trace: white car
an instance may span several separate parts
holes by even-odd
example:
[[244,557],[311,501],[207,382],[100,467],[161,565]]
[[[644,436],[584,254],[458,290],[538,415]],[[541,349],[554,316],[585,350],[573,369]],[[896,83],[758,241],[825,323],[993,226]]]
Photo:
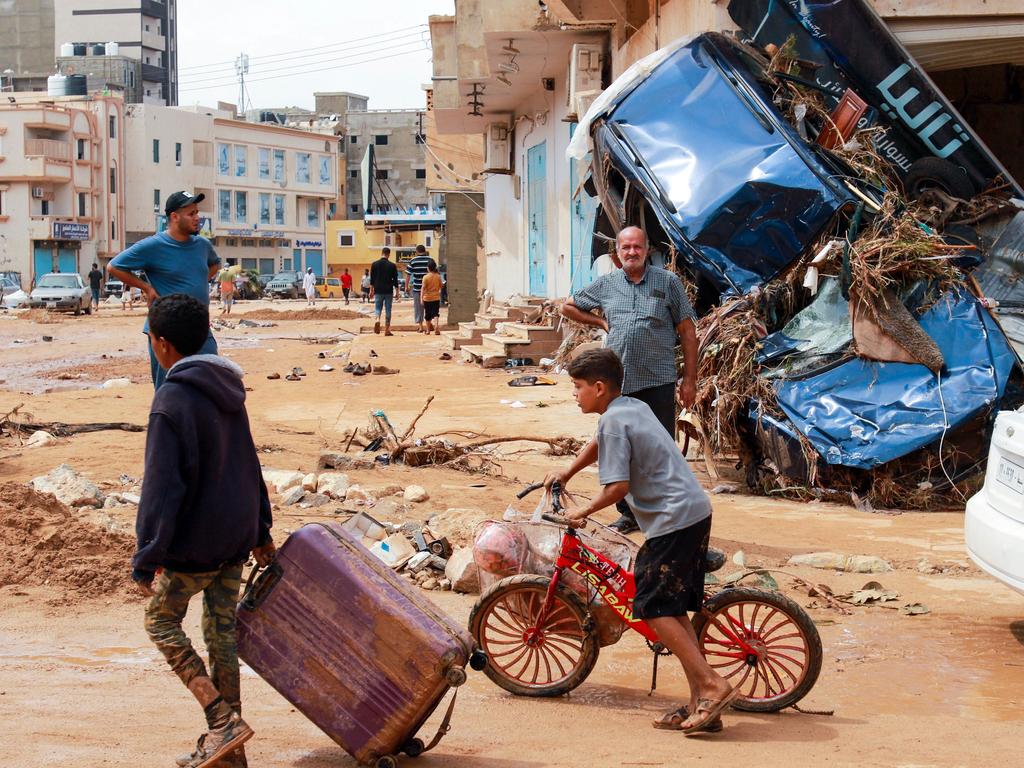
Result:
[[84,283],[80,275],[73,273],[49,273],[40,277],[30,295],[29,306],[34,308],[41,307],[52,310],[71,311],[77,316],[83,311],[87,314],[91,314],[91,297],[90,290]]
[[965,518],[965,536],[968,553],[978,566],[1013,589],[1024,594],[1024,413],[1016,411],[1002,411],[997,416],[991,441],[984,487],[967,502]]

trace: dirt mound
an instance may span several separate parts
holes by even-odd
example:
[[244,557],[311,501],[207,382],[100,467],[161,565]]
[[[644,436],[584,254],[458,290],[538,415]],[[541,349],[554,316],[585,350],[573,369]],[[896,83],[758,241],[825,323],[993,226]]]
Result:
[[338,320],[361,319],[367,316],[355,311],[342,309],[319,308],[311,309],[276,311],[272,309],[262,309],[238,315],[247,319],[280,321],[285,320]]
[[54,590],[54,599],[91,598],[120,593],[126,595],[131,594],[129,562],[134,550],[134,539],[126,534],[110,532],[93,523],[78,519],[70,509],[52,497],[16,483],[0,484],[0,585],[48,586]]
[[64,318],[59,314],[50,312],[42,308],[35,308],[19,314],[20,319],[26,320],[40,324],[57,324],[62,323]]

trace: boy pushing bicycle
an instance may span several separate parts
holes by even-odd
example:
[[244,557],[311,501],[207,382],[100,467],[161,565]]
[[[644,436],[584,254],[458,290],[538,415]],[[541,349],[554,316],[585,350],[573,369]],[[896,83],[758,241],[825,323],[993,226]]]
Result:
[[690,704],[678,707],[653,723],[656,728],[683,731],[684,735],[722,730],[721,713],[739,693],[709,666],[701,652],[687,612],[701,610],[704,587],[704,563],[711,531],[711,505],[677,446],[646,403],[621,394],[623,367],[616,353],[608,348],[584,352],[568,366],[577,402],[583,413],[600,413],[596,435],[565,472],[548,474],[545,486],[558,482],[563,486],[581,470],[597,461],[601,493],[588,505],[567,515],[572,521],[582,521],[594,513],[626,498],[646,539],[637,556],[635,566],[636,592],[632,615],[646,621],[664,645],[680,660],[690,688]]

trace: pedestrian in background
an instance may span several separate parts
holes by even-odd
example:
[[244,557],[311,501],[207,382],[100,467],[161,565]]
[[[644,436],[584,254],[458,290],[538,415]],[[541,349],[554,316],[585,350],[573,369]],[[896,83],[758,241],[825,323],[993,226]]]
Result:
[[381,257],[372,264],[370,271],[370,290],[375,306],[375,317],[374,332],[379,334],[381,326],[381,316],[383,311],[385,319],[384,336],[394,336],[390,329],[394,296],[395,291],[400,287],[397,267],[390,260],[390,248],[385,246],[382,250]]
[[[572,321],[601,328],[608,332],[607,347],[616,352],[625,367],[622,394],[645,402],[665,429],[675,438],[676,400],[686,409],[692,406],[696,396],[697,345],[694,313],[678,276],[670,272],[647,263],[649,249],[646,233],[640,228],[630,226],[618,232],[616,249],[621,268],[598,278],[588,286],[575,293],[562,307],[561,314]],[[625,533],[639,530],[632,512],[625,500],[616,504],[620,517],[611,526]],[[684,360],[683,378],[677,383],[675,348],[681,342]],[[590,313],[592,309],[602,309],[603,318]]]
[[436,262],[429,258],[427,274],[423,278],[421,290],[427,334],[432,330],[435,335],[440,335],[439,325],[440,326],[439,318],[441,299],[442,280]]
[[427,255],[425,246],[418,244],[415,249],[416,254],[408,263],[405,268],[406,276],[406,291],[411,293],[413,301],[414,321],[419,327],[417,332],[428,333],[430,329],[428,324],[424,323],[424,309],[422,295],[422,281],[428,270],[428,265],[433,260]]
[[340,276],[340,280],[346,305],[349,305],[350,301],[350,296],[353,285],[353,279],[348,268],[344,268],[344,273]]
[[100,290],[103,276],[96,263],[93,263],[92,268],[88,276],[91,294],[91,306],[98,311],[100,300]]
[[371,292],[371,285],[370,270],[366,269],[361,279],[361,303],[369,303]]
[[[219,271],[221,260],[209,240],[198,235],[200,224],[198,204],[206,197],[203,193],[193,196],[179,190],[169,196],[165,204],[167,219],[167,230],[138,242],[116,256],[107,267],[108,276],[123,281],[122,304],[132,288],[145,294],[148,302],[152,304],[161,294],[184,293],[195,298],[205,307],[209,306],[209,282]],[[148,338],[148,319],[143,329],[149,345],[151,375],[155,389],[160,387],[167,374],[154,355]],[[217,344],[211,332],[199,352],[206,354],[217,354]],[[133,270],[144,270],[149,282],[133,274]]]
[[230,314],[232,304],[234,299],[235,285],[230,274],[226,269],[221,271],[219,278],[221,306],[221,315]]
[[316,278],[311,267],[309,267],[303,277],[303,286],[306,298],[307,298],[307,307],[315,307],[316,285]]

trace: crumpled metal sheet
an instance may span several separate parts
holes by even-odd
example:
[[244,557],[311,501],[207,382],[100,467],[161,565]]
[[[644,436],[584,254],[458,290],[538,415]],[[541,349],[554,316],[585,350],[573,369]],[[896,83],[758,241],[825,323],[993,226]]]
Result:
[[619,102],[595,131],[596,155],[607,149],[612,164],[628,179],[639,186],[676,247],[685,254],[696,248],[707,263],[695,265],[722,291],[746,293],[774,276],[809,249],[849,196],[827,180],[829,172],[800,140],[744,68],[733,47],[722,35],[707,34],[674,52]]
[[997,324],[973,296],[946,294],[919,319],[924,330],[936,341],[947,363],[940,380],[921,364],[877,363],[854,358],[814,376],[776,382],[777,402],[797,430],[803,434],[827,463],[869,470],[939,440],[945,430],[951,430],[996,404],[1005,392],[1007,380],[1016,362],[1015,354]]

